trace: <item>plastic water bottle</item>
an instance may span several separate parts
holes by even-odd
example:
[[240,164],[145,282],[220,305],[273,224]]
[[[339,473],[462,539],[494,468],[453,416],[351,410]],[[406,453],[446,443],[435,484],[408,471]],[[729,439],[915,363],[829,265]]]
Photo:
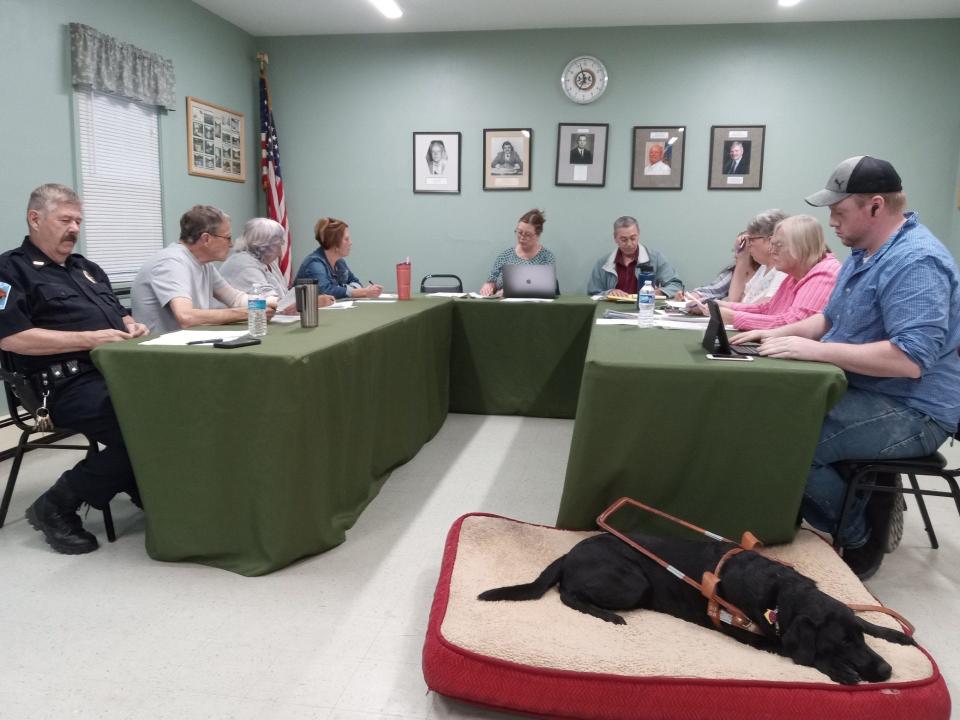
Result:
[[638,292],[638,302],[637,306],[638,314],[638,327],[643,328],[651,327],[653,323],[655,306],[655,291],[651,282],[649,280],[644,283],[642,287]]
[[266,313],[267,301],[263,286],[255,285],[248,294],[248,335],[259,338],[267,335],[267,318]]

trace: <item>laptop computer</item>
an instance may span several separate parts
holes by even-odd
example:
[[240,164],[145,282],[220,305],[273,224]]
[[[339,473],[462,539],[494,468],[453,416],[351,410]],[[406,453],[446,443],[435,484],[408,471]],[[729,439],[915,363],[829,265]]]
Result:
[[730,345],[719,306],[712,300],[708,300],[706,304],[710,312],[710,318],[702,340],[702,347],[713,355],[730,357],[734,355],[747,356],[759,356],[759,343],[745,343],[741,345]]
[[555,298],[557,294],[557,286],[556,269],[554,265],[509,264],[502,266],[503,280],[503,298]]

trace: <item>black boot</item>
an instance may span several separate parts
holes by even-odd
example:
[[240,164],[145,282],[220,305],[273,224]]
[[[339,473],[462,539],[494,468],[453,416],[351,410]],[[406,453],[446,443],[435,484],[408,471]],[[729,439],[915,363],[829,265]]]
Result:
[[[851,549],[844,549],[843,558],[859,579],[865,580],[873,576],[881,565],[887,546],[890,533],[892,511],[899,496],[897,494],[877,491],[871,494],[865,509],[865,521],[870,534],[866,543],[862,547]],[[885,484],[881,478],[880,483]]]
[[26,517],[32,527],[44,533],[46,542],[58,552],[66,554],[84,554],[98,549],[98,542],[94,535],[83,529],[81,519],[77,513],[82,501],[70,488],[65,478],[61,477],[53,487],[37,499],[26,511]]

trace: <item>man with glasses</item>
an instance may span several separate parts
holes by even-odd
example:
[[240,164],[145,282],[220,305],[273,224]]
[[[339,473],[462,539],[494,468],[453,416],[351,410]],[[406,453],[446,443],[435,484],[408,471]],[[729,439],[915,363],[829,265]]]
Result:
[[[842,243],[853,250],[837,276],[835,287],[824,310],[804,320],[775,329],[741,333],[734,342],[761,340],[761,355],[832,363],[846,372],[848,391],[825,417],[801,504],[804,519],[819,530],[834,533],[846,491],[846,481],[832,464],[845,459],[914,457],[931,454],[957,429],[960,410],[960,273],[950,251],[906,207],[900,176],[889,162],[868,156],[858,156],[842,161],[828,180],[826,188],[805,199],[815,207],[830,206],[829,223]],[[856,499],[841,539],[844,559],[860,578],[868,578],[879,568],[886,546],[895,495],[882,492]]]
[[[149,327],[151,333],[164,333],[199,325],[217,325],[243,321],[247,318],[247,293],[226,283],[212,262],[225,260],[232,246],[230,218],[218,208],[207,205],[196,205],[180,218],[180,240],[156,253],[140,270],[132,287],[133,314]],[[269,298],[268,312],[276,308],[276,298]],[[211,308],[214,298],[227,307]]]
[[604,292],[608,297],[622,297],[638,293],[638,273],[646,273],[654,276],[654,284],[668,297],[673,297],[682,290],[683,284],[672,266],[661,253],[654,249],[646,247],[638,241],[640,236],[637,220],[629,216],[623,216],[614,221],[613,236],[616,248],[613,252],[598,259],[588,281],[588,293],[592,295]]
[[102,510],[118,492],[126,492],[140,504],[133,473],[104,379],[90,361],[90,351],[98,346],[146,335],[147,328],[135,320],[114,295],[108,277],[101,268],[74,251],[83,217],[81,200],[73,190],[60,184],[46,184],[32,191],[26,215],[29,233],[20,247],[0,254],[0,349],[10,354],[11,370],[24,374],[42,402],[55,426],[81,432],[105,447],[62,474],[56,483],[27,509],[26,518],[56,551],[67,554],[86,554],[99,548],[96,537],[84,529],[78,511],[83,502]]

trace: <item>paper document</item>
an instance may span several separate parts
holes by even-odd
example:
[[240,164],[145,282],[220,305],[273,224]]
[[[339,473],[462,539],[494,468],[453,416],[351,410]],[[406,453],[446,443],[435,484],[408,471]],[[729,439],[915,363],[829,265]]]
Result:
[[524,302],[534,303],[551,302],[555,301],[551,298],[502,298],[502,302],[515,302],[519,303]]
[[637,327],[637,323],[636,319],[618,318],[598,318],[596,321],[596,325],[624,325]]
[[484,296],[477,292],[470,292],[469,295],[470,298],[479,299],[497,299],[500,297],[496,295]]
[[354,300],[345,300],[343,301],[338,301],[330,305],[320,308],[321,311],[326,310],[342,310],[349,309],[354,307]]
[[464,298],[469,296],[469,294],[464,292],[432,292],[426,294],[425,297],[457,298]]
[[394,299],[381,299],[358,299],[353,302],[360,303],[394,303],[398,301]]
[[378,299],[397,299],[399,298],[398,294],[394,293],[381,293],[378,297]]
[[276,314],[270,319],[269,323],[282,324],[292,324],[300,321],[300,314],[286,315]]
[[185,346],[192,342],[220,340],[231,340],[249,333],[245,328],[241,330],[178,330],[143,342],[139,345]]
[[706,323],[694,323],[687,321],[662,318],[655,318],[652,326],[667,329],[694,330],[703,333],[706,327]]

